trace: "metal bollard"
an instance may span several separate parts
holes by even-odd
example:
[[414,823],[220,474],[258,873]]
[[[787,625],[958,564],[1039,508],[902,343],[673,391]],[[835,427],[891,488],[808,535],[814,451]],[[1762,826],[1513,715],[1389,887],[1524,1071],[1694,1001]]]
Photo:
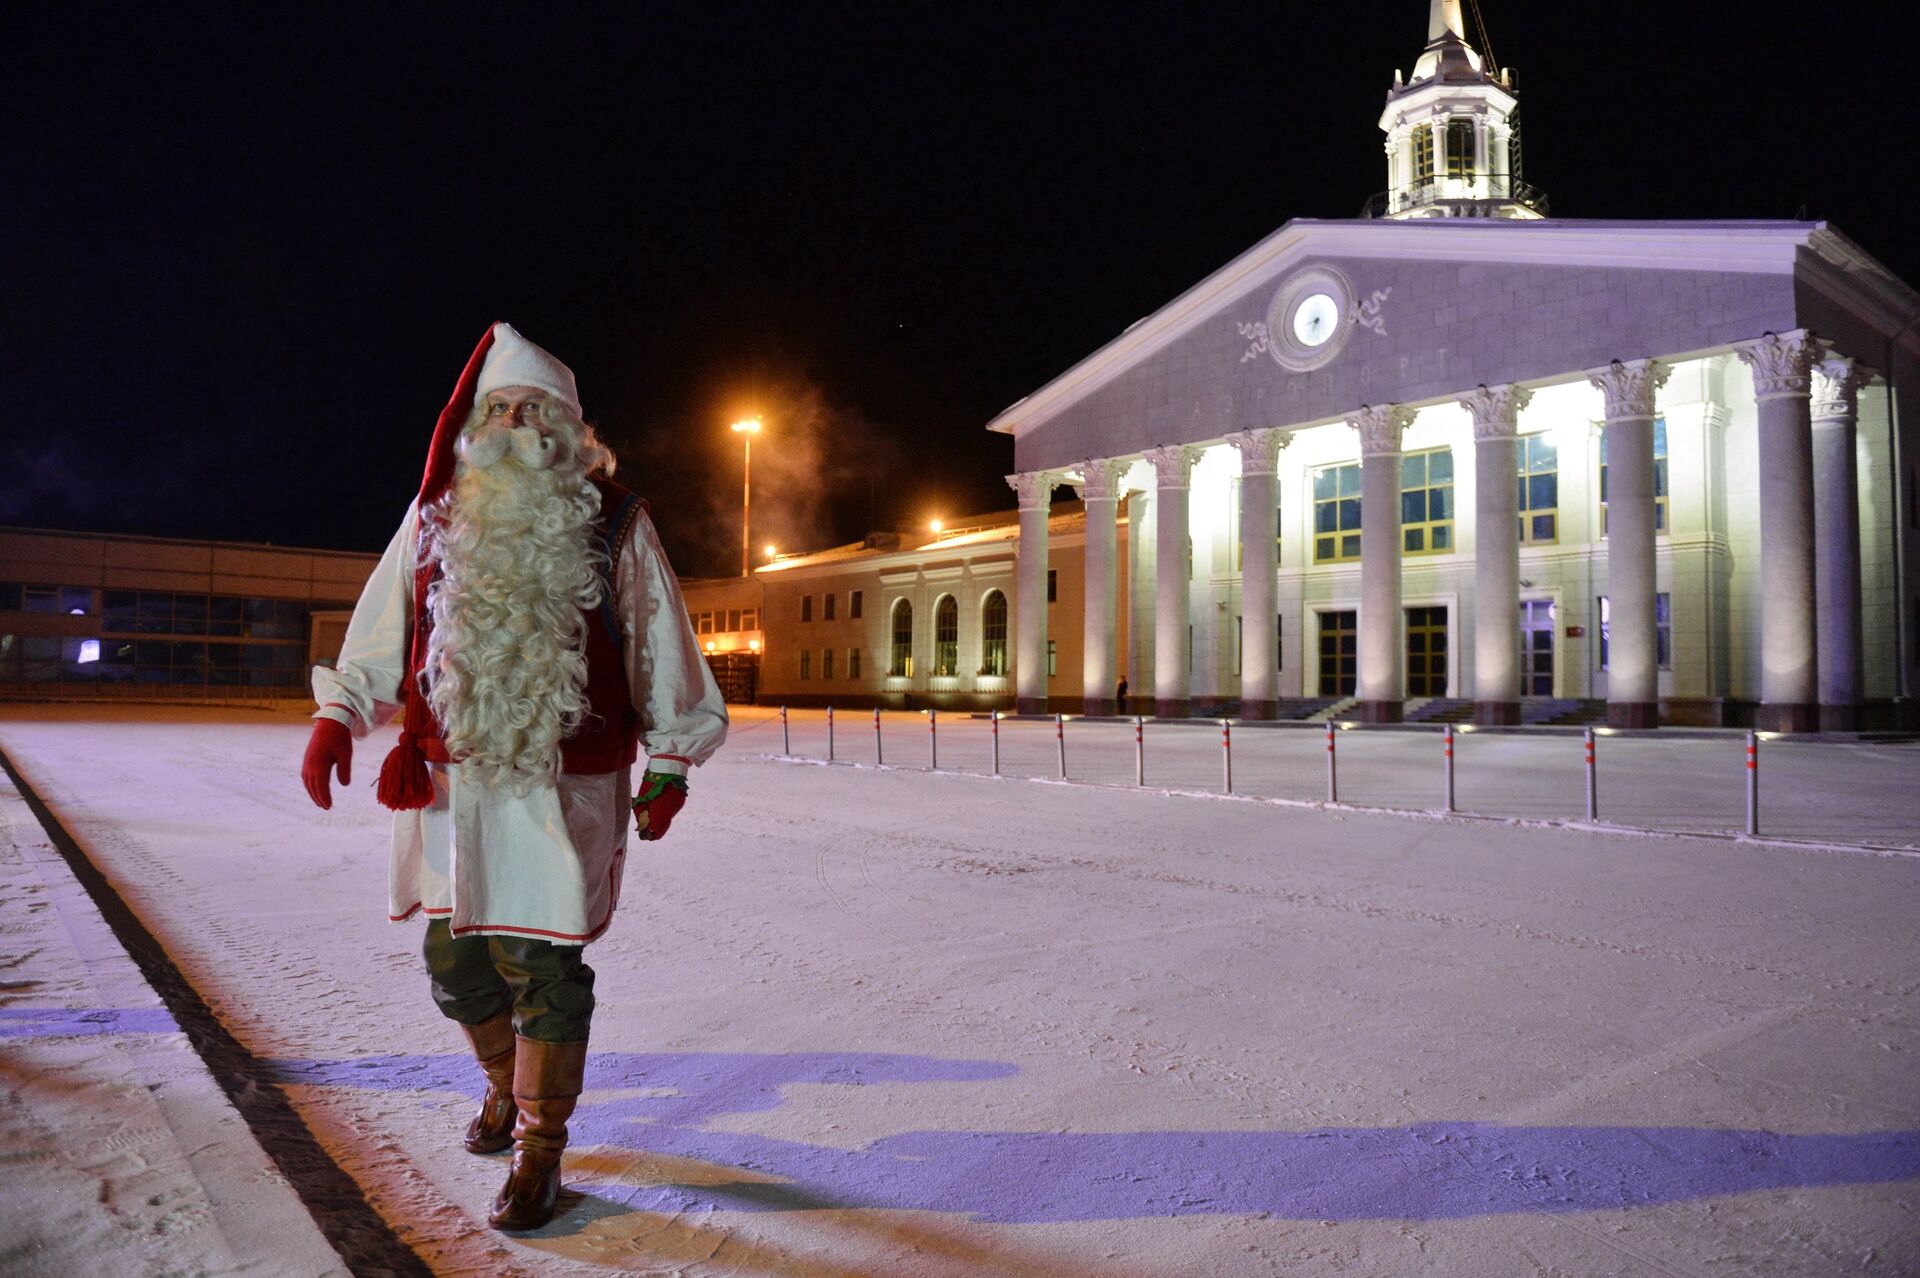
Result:
[[1066,779],[1066,753],[1064,741],[1064,716],[1056,713],[1056,735],[1058,754],[1058,775],[1060,779]]
[[877,707],[873,710],[873,723],[875,736],[876,754],[876,765],[884,765],[882,734],[881,710]]
[[1453,724],[1446,724],[1443,733],[1443,753],[1444,757],[1443,778],[1443,810],[1450,813],[1455,811],[1454,754],[1455,745]]
[[1144,722],[1143,717],[1135,716],[1136,773],[1136,784],[1144,786],[1144,734],[1143,730]]
[[1746,799],[1747,803],[1746,832],[1749,836],[1757,836],[1759,832],[1759,792],[1758,785],[1757,732],[1749,731],[1746,738]]
[[780,718],[782,727],[783,745],[783,756],[791,757],[791,752],[788,717],[788,709],[783,704],[780,708]]
[[1223,781],[1224,793],[1233,794],[1230,723],[1224,718],[1221,722],[1223,754]]
[[992,771],[993,775],[998,775],[1000,771],[1000,712],[996,709],[991,712],[991,741]]
[[927,711],[929,726],[929,770],[937,770],[937,710],[931,708]]
[[826,709],[827,750],[827,760],[830,764],[835,761],[834,716],[834,709],[829,705]]
[[1586,818],[1589,822],[1597,821],[1597,775],[1595,751],[1595,734],[1592,728],[1587,728],[1584,733],[1585,798]]
[[1327,788],[1327,803],[1337,803],[1337,774],[1335,738],[1336,730],[1334,723],[1330,719],[1326,724]]

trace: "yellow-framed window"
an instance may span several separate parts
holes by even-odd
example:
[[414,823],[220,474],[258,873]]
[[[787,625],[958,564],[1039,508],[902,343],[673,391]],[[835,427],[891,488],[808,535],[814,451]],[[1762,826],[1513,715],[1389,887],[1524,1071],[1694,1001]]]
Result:
[[1519,436],[1518,442],[1518,531],[1520,544],[1549,544],[1557,542],[1558,519],[1557,502],[1557,449],[1551,438],[1545,433]]
[[1361,500],[1361,468],[1359,463],[1345,463],[1317,468],[1313,474],[1314,522],[1314,563],[1329,563],[1358,560],[1360,556]]
[[[1657,535],[1668,532],[1668,445],[1667,424],[1661,415],[1653,420],[1655,515],[1655,528]],[[1604,428],[1600,434],[1599,451],[1599,495],[1602,537],[1606,535],[1608,525],[1607,462],[1606,436]]]
[[1450,449],[1444,447],[1405,454],[1401,464],[1401,513],[1403,552],[1409,555],[1452,553],[1454,546],[1453,460]]
[[1433,131],[1430,124],[1421,124],[1414,127],[1412,137],[1413,180],[1417,182],[1429,181],[1435,176],[1435,161]]

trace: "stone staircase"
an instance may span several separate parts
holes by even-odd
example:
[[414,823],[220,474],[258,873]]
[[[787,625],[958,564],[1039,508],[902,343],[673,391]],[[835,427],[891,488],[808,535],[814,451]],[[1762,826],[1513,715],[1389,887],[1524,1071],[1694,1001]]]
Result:
[[1403,709],[1403,721],[1411,723],[1442,723],[1463,724],[1473,721],[1476,703],[1471,699],[1442,697],[1434,697],[1408,701]]
[[1521,703],[1521,723],[1530,725],[1573,726],[1605,725],[1607,716],[1606,701],[1597,699],[1546,699],[1542,700],[1526,700]]

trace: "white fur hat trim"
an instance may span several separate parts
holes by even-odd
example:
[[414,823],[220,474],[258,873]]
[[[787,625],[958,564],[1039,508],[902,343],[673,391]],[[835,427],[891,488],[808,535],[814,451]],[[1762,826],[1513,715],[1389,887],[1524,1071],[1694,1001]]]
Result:
[[476,400],[491,391],[518,386],[540,389],[565,404],[576,417],[582,412],[574,375],[570,369],[542,348],[526,339],[510,324],[500,321],[493,328],[493,341],[484,361],[475,389]]

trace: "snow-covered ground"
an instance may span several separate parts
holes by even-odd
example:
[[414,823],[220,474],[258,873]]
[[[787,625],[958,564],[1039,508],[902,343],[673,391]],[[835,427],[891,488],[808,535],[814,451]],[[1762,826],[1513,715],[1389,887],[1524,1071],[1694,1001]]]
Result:
[[[0,742],[367,1197],[436,1272],[883,1275],[1639,1274],[1920,1272],[1920,1071],[1915,1070],[1920,858],[1569,829],[1517,821],[1442,821],[1161,794],[1219,787],[1218,730],[1150,746],[1148,790],[1134,789],[1131,731],[1069,724],[1069,773],[1116,783],[1088,785],[781,762],[778,722],[748,711],[730,748],[694,777],[692,802],[663,843],[631,845],[621,919],[588,953],[602,999],[560,1220],[520,1241],[484,1228],[502,1163],[458,1148],[476,1076],[425,994],[416,926],[384,922],[385,819],[369,792],[386,739],[361,747],[352,791],[327,814],[310,807],[296,776],[307,724],[267,713],[3,708]],[[1768,745],[1762,775],[1780,787],[1762,828],[1825,842],[1913,840],[1914,747]],[[1643,825],[1676,818],[1736,829],[1743,811],[1737,741],[1603,741],[1602,815]],[[1578,739],[1461,737],[1460,805],[1521,819],[1580,816]],[[1435,806],[1438,738],[1355,732],[1341,738],[1342,798],[1384,805]],[[1235,787],[1308,800],[1324,795],[1324,745],[1307,732],[1237,732]],[[1003,724],[1003,767],[1043,775],[1056,766],[1050,727]],[[941,719],[942,766],[985,766],[985,725]],[[888,763],[923,763],[925,723],[901,715]],[[804,717],[793,748],[824,755],[819,716]]]

